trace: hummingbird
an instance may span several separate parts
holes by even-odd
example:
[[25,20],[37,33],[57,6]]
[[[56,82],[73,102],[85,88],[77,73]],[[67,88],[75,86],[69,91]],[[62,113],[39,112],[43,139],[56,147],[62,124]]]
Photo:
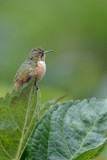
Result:
[[53,50],[45,51],[41,48],[35,48],[33,49],[32,49],[27,58],[20,67],[17,72],[15,76],[14,83],[15,81],[14,89],[16,90],[20,87],[29,82],[32,77],[35,77],[34,85],[36,88],[37,91],[38,89],[37,83],[42,79],[45,74],[46,70],[46,62],[45,64],[46,53],[50,52]]

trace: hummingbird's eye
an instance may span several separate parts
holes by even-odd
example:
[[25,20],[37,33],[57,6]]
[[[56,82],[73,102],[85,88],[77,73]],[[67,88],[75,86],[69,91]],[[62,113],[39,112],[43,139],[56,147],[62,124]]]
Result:
[[44,53],[41,53],[42,58],[44,55]]

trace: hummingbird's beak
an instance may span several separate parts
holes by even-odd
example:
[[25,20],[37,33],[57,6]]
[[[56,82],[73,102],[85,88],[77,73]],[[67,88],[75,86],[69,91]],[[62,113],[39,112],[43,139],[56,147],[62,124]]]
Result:
[[53,52],[53,50],[51,50],[43,52],[46,54],[50,52]]

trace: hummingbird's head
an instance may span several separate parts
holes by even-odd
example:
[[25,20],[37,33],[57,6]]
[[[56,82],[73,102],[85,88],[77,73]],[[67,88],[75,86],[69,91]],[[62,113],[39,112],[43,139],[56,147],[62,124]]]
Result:
[[35,62],[40,61],[45,61],[46,53],[50,52],[53,50],[45,51],[41,48],[35,48],[33,49],[32,49],[28,57],[28,59],[29,59]]
[[40,61],[38,60],[45,61],[45,53],[43,49],[41,48],[35,48],[33,49],[32,49],[28,57],[28,59],[29,59],[35,62]]

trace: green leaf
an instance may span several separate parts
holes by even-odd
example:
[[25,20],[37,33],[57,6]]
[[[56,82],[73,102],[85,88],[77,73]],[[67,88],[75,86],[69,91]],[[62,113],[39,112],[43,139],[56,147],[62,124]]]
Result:
[[49,111],[49,108],[53,105],[54,105],[62,100],[66,97],[68,96],[65,95],[60,97],[59,97],[48,101],[42,104],[41,103],[40,112],[40,116],[43,116],[48,109]]
[[27,149],[28,153],[29,156],[31,160],[88,160],[92,158],[100,152],[105,143],[107,139],[106,137],[107,125],[107,101],[106,99],[102,100],[96,99],[94,98],[90,100],[76,101],[75,102],[71,101],[60,103],[52,107],[51,108],[42,118],[38,123],[33,134],[32,135],[29,141]]
[[13,91],[11,94],[7,94],[5,98],[3,99],[2,97],[0,100],[0,159],[3,160],[19,160],[22,154],[28,140],[29,136],[30,136],[35,125],[36,121],[38,117],[39,105],[37,105],[37,94],[33,87],[33,80],[26,86],[21,88],[17,91]]

